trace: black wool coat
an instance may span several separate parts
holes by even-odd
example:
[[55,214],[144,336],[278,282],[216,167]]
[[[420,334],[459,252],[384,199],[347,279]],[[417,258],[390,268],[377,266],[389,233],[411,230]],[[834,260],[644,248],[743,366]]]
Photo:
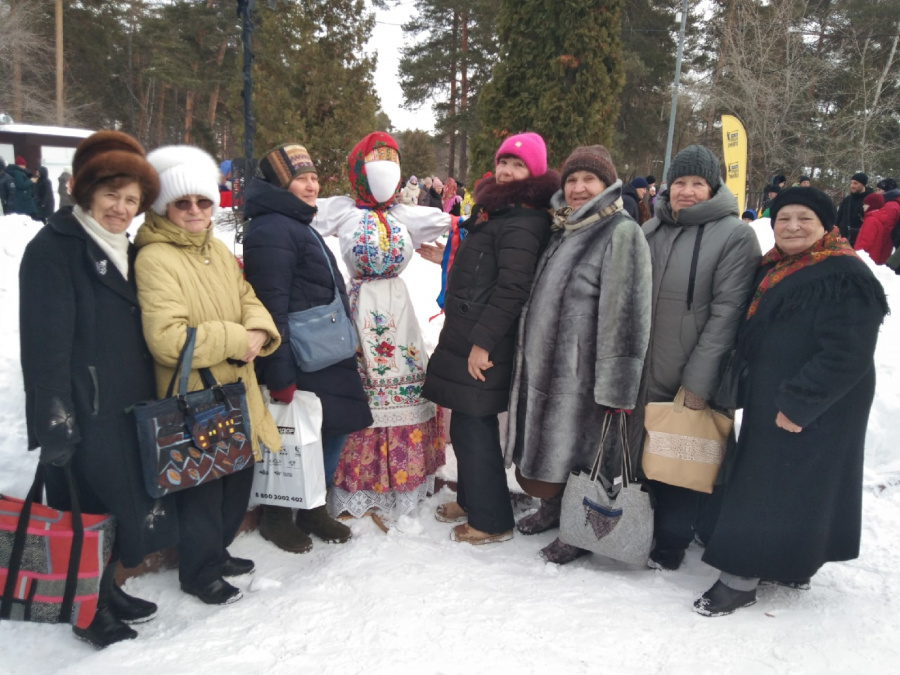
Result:
[[53,214],[56,209],[55,204],[55,196],[53,186],[48,177],[48,172],[45,166],[39,169],[40,177],[34,187],[35,202],[37,207],[37,216],[42,220],[46,220]]
[[[736,575],[795,581],[812,576],[825,562],[855,559],[859,554],[865,433],[875,385],[874,353],[880,325],[887,310],[883,289],[863,262],[853,255],[831,258],[793,273],[764,293],[754,316],[742,324],[733,369],[725,376],[739,383],[739,406],[745,409],[735,453],[726,459],[724,492],[720,516],[702,559],[710,565]],[[803,429],[794,434],[775,426],[778,411]]]
[[[136,566],[146,554],[177,543],[178,532],[174,498],[151,499],[145,490],[134,418],[128,409],[136,403],[156,398],[153,362],[144,340],[133,274],[126,280],[67,208],[57,212],[27,246],[20,267],[20,330],[29,448],[74,446],[72,464],[82,511],[89,513],[112,513],[117,519],[116,543],[124,566]],[[50,467],[47,478],[47,502],[55,508],[70,509],[69,494],[61,470]],[[135,252],[131,246],[128,265],[132,268]]]
[[[314,392],[323,403],[323,434],[327,436],[348,434],[370,426],[373,421],[355,358],[350,358],[316,372],[304,372],[296,365],[291,348],[288,314],[331,303],[334,299],[335,283],[349,317],[350,308],[344,281],[333,254],[310,224],[317,210],[285,190],[256,178],[248,185],[244,213],[251,221],[243,245],[246,278],[274,320],[283,342],[271,355],[256,359],[258,381],[275,391],[295,383],[298,389]],[[328,267],[329,261],[334,272],[334,279]]]
[[871,188],[867,188],[863,193],[850,193],[843,199],[838,209],[837,224],[842,237],[846,238],[853,245],[860,229],[864,215],[863,204],[865,197],[873,192]]
[[[519,317],[522,309],[529,296],[538,259],[547,243],[551,231],[550,200],[559,187],[559,175],[551,171],[542,175],[504,184],[482,180],[475,192],[476,205],[471,216],[463,225],[468,232],[460,245],[448,276],[444,307],[445,321],[437,346],[429,361],[423,395],[437,404],[472,415],[486,416],[507,410]],[[493,367],[483,371],[485,382],[471,378],[467,368],[468,358],[473,344],[488,351]]]

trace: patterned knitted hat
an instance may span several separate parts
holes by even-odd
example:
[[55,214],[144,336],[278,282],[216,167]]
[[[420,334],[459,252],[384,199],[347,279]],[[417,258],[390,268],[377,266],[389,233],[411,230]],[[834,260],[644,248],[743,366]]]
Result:
[[170,203],[188,195],[198,195],[209,199],[213,202],[212,217],[216,215],[219,206],[218,167],[213,158],[207,153],[199,148],[185,145],[173,145],[159,148],[148,154],[147,160],[159,174],[160,192],[151,207],[156,214],[164,216]]
[[266,181],[284,189],[298,176],[305,173],[316,172],[316,168],[309,154],[304,146],[297,144],[284,144],[266,152],[259,163],[259,167]]
[[156,172],[146,159],[144,150],[139,142],[127,134],[117,131],[99,131],[84,139],[77,147],[72,164],[73,185],[72,194],[74,201],[84,209],[89,209],[94,187],[103,180],[120,177],[131,177],[139,184],[142,196],[138,213],[144,213],[156,199],[160,189],[159,179]]
[[617,173],[608,150],[603,145],[595,145],[591,146],[582,146],[575,149],[563,164],[561,174],[561,186],[565,186],[568,176],[576,171],[587,171],[594,174],[608,187],[618,180]]
[[[395,140],[388,134],[384,132],[372,132],[359,141],[348,155],[349,177],[352,188],[355,194],[357,205],[370,208],[383,207],[386,203],[379,203],[373,196],[370,190],[365,166],[367,162],[382,161],[394,161],[399,167],[400,161],[400,154]],[[400,185],[399,178],[395,190]]]
[[793,204],[803,205],[811,209],[817,216],[827,232],[837,223],[837,212],[831,198],[825,193],[815,187],[792,187],[781,192],[772,202],[769,209],[771,224],[774,229],[778,211],[785,206]]
[[511,155],[520,159],[524,162],[532,176],[540,176],[547,172],[547,154],[545,142],[541,136],[532,132],[525,132],[510,136],[503,141],[495,155],[495,167],[502,155]]
[[680,151],[674,158],[667,174],[667,183],[670,188],[675,179],[685,176],[699,176],[704,178],[714,192],[718,189],[721,183],[721,175],[719,161],[712,152],[702,145],[691,145]]

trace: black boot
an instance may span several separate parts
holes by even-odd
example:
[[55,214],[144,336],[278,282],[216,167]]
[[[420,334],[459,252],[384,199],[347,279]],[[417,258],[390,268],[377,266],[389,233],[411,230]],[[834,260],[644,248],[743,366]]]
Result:
[[110,599],[114,586],[115,567],[118,562],[117,558],[108,563],[101,577],[97,608],[94,618],[87,628],[72,626],[73,633],[79,638],[98,648],[104,648],[121,641],[137,638],[138,634],[114,615],[110,607]]
[[135,624],[149,621],[156,617],[159,609],[155,603],[128,595],[122,588],[114,584],[108,600],[108,607],[116,618],[127,624]]
[[717,617],[730,614],[738,609],[756,604],[756,589],[745,591],[735,590],[724,584],[721,580],[717,580],[715,584],[698,599],[694,603],[694,608],[697,613],[709,617]]
[[653,569],[668,571],[674,571],[679,568],[685,556],[685,550],[681,549],[654,549],[650,554],[647,566]]
[[308,534],[313,534],[327,542],[334,543],[344,543],[352,537],[352,533],[349,527],[331,518],[327,512],[325,505],[309,510],[299,509],[296,516],[296,524],[299,529]]
[[231,577],[240,576],[253,573],[255,570],[255,564],[252,560],[234,557],[226,551],[227,558],[221,567],[221,573],[223,577]]
[[182,591],[196,597],[206,604],[215,605],[221,605],[230,604],[241,599],[243,594],[239,589],[233,586],[220,577],[205,586],[201,587],[185,582],[180,583]]
[[558,528],[560,523],[561,505],[563,493],[561,491],[557,496],[549,499],[541,499],[540,506],[536,512],[519,520],[515,527],[521,534],[530,535],[541,533],[554,528]]
[[261,536],[283,550],[294,553],[305,553],[312,549],[312,541],[306,532],[302,531],[294,524],[290,508],[277,506],[263,505],[259,529]]

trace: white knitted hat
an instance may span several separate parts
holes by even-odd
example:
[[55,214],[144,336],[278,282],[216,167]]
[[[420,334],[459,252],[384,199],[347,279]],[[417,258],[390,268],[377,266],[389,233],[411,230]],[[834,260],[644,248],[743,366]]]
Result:
[[158,148],[147,155],[147,160],[159,174],[160,186],[159,195],[150,208],[159,215],[165,215],[168,204],[188,195],[200,195],[213,201],[212,214],[214,218],[219,208],[218,167],[209,154],[197,147],[182,145],[172,145]]

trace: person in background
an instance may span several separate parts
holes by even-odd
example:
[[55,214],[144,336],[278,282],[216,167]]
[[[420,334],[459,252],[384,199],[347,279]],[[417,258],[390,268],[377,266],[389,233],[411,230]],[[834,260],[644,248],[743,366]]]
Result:
[[58,178],[58,183],[57,192],[59,199],[59,208],[74,206],[74,201],[71,195],[71,186],[70,182],[72,179],[71,169],[65,168]]
[[14,180],[8,171],[6,163],[2,157],[0,157],[0,208],[3,214],[8,214],[12,213],[10,205],[14,194],[15,188]]
[[401,191],[401,203],[411,206],[417,205],[418,203],[419,195],[421,191],[419,186],[417,177],[413,175],[409,179]]
[[438,344],[429,363],[422,396],[451,410],[450,435],[458,465],[458,500],[439,505],[435,517],[442,522],[461,523],[451,531],[452,540],[480,545],[512,539],[514,522],[500,442],[498,415],[508,407],[518,318],[529,295],[537,261],[550,235],[549,201],[559,187],[559,175],[547,168],[546,144],[538,134],[528,132],[510,136],[502,142],[495,155],[495,178],[481,181],[475,191],[476,205],[471,217],[462,224],[468,232],[459,246],[448,276],[444,307],[445,321]]
[[34,196],[34,184],[31,173],[27,170],[25,158],[17,154],[15,158],[15,165],[7,166],[6,171],[13,180],[12,197],[8,200],[6,214],[17,213],[30,216],[34,219],[38,219],[38,211]]
[[809,176],[804,175],[799,177],[798,186],[801,187],[811,187],[811,180]]
[[[653,280],[650,348],[645,363],[645,390],[642,403],[672,402],[680,387],[684,389],[684,406],[700,411],[715,401],[723,362],[732,349],[760,260],[760,247],[755,232],[740,219],[736,198],[721,179],[719,160],[705,147],[694,144],[676,154],[666,178],[670,189],[657,201],[655,217],[642,226],[650,247]],[[677,570],[693,538],[707,495],[654,480],[648,482],[655,496],[654,526],[655,543],[647,565],[660,570]],[[631,423],[643,425],[643,405],[638,405]]]
[[[144,333],[155,364],[157,395],[164,398],[190,327],[196,328],[196,342],[187,390],[194,391],[205,388],[199,369],[207,368],[218,383],[229,384],[241,380],[245,385],[253,457],[261,458],[260,444],[276,453],[282,447],[280,434],[262,399],[252,363],[257,356],[269,356],[282,341],[272,318],[246,281],[230,249],[213,235],[213,219],[218,209],[217,168],[212,157],[199,148],[188,146],[165,146],[152,151],[146,158],[159,174],[160,190],[134,240],[138,251],[135,270]],[[180,589],[209,605],[229,604],[242,598],[242,591],[224,579],[253,572],[254,561],[231,556],[227,549],[235,537],[247,511],[253,477],[252,464],[218,479],[176,492],[181,537],[178,545]]]
[[849,185],[849,192],[842,201],[837,213],[837,225],[842,236],[849,241],[852,247],[855,243],[862,222],[864,213],[863,208],[863,199],[874,191],[867,187],[868,177],[864,172],[857,172],[851,178]]
[[774,199],[780,192],[780,188],[776,185],[772,184],[765,187],[763,192],[765,196],[761,209],[761,217],[769,217],[769,206]]
[[[527,494],[541,499],[540,509],[517,522],[518,531],[529,536],[558,527],[565,482],[573,469],[591,466],[600,445],[606,415],[635,408],[640,388],[641,374],[650,332],[651,298],[651,263],[647,242],[639,226],[625,213],[620,201],[621,184],[607,149],[600,145],[575,148],[562,166],[561,190],[553,196],[554,218],[553,235],[536,268],[534,286],[520,318],[513,372],[505,453],[507,460],[515,463],[517,479]],[[548,561],[563,565],[588,552],[557,539],[539,552]],[[621,474],[614,468],[623,466],[623,446],[617,443],[601,469],[611,485]],[[571,354],[571,346],[577,344],[577,353]]]
[[864,450],[868,418],[875,391],[874,355],[879,329],[888,308],[883,287],[835,228],[836,213],[830,197],[817,189],[797,187],[781,192],[770,208],[776,246],[765,255],[755,275],[752,299],[742,318],[736,352],[726,377],[741,385],[726,388],[740,393],[733,404],[743,409],[743,422],[735,451],[726,458],[720,515],[702,560],[721,571],[718,581],[694,603],[695,612],[708,617],[723,616],[755,603],[758,583],[769,583],[804,591],[824,563],[858,558],[860,541]]
[[900,216],[900,205],[896,201],[886,202],[884,195],[873,192],[865,197],[863,201],[864,217],[860,231],[853,248],[857,251],[866,251],[875,264],[885,264],[893,250],[892,234]]
[[[243,245],[246,277],[275,322],[282,339],[281,345],[271,354],[255,360],[259,382],[267,386],[273,400],[290,405],[297,389],[314,392],[321,401],[323,413],[322,436],[326,486],[332,488],[336,469],[349,434],[370,427],[373,419],[358,371],[356,358],[352,357],[314,372],[303,372],[295,361],[291,344],[290,313],[330,304],[338,292],[348,318],[351,313],[345,285],[335,257],[311,224],[316,215],[319,186],[316,168],[305,147],[290,142],[268,151],[258,163],[262,177],[254,178],[247,187],[244,214],[250,220]],[[344,543],[352,537],[347,526],[331,518],[324,505],[313,509],[299,509],[294,519],[290,507],[263,505],[259,533],[280,548],[295,553],[305,553],[312,548],[311,534],[331,543]]]
[[37,215],[39,219],[45,222],[56,211],[55,202],[55,198],[53,185],[49,178],[47,167],[41,166],[38,170],[39,177],[35,185],[35,201],[37,208]]
[[457,184],[454,178],[449,177],[443,191],[442,198],[442,210],[447,213],[453,216],[460,216],[460,206],[462,199],[457,193]]
[[752,209],[747,209],[742,213],[741,218],[744,222],[749,223],[753,223],[756,219],[756,212]]
[[81,511],[93,514],[112,514],[115,518],[115,536],[108,562],[101,575],[96,614],[88,627],[72,626],[76,636],[100,648],[138,636],[128,624],[150,621],[158,613],[156,604],[129,595],[114,582],[117,566],[138,567],[146,555],[178,543],[175,496],[152,499],[145,490],[135,419],[126,408],[156,397],[152,363],[143,333],[133,268],[135,251],[125,232],[135,216],[146,211],[159,194],[159,181],[137,140],[118,131],[99,131],[83,140],[74,153],[73,208],[58,210],[26,246],[19,271],[21,359],[26,401],[25,408],[29,449],[40,448],[40,463],[45,466],[47,502],[51,507],[68,511],[73,508],[63,466],[71,467]]
[[419,205],[426,206],[443,210],[443,200],[444,186],[439,177],[433,177],[431,186],[426,193],[424,202],[420,201]]
[[426,176],[421,183],[419,194],[417,200],[417,205],[422,206],[429,206],[430,204],[429,192],[433,183],[433,176]]
[[876,184],[875,192],[883,194],[897,189],[898,185],[896,181],[892,178],[884,178]]

